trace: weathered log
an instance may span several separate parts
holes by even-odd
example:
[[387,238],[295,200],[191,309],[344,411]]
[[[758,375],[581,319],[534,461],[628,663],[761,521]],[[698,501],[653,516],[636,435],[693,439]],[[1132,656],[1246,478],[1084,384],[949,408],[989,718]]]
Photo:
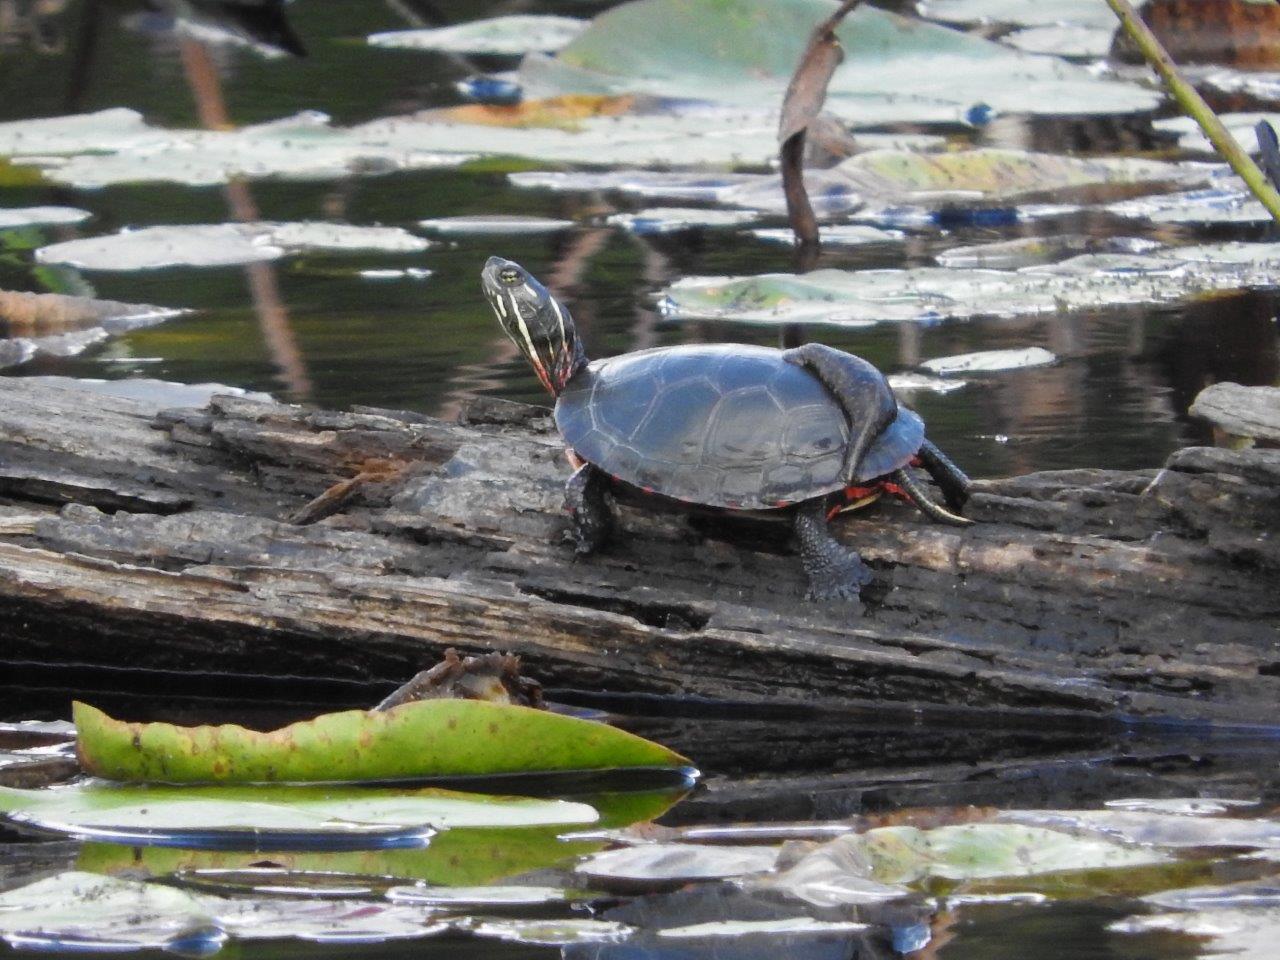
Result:
[[[803,603],[802,576],[783,523],[619,509],[623,533],[598,557],[578,562],[563,538],[562,485],[569,469],[545,411],[490,400],[470,407],[459,424],[391,411],[322,412],[239,397],[217,397],[205,408],[158,411],[143,401],[87,395],[74,385],[7,379],[0,386],[0,659],[12,665],[138,666],[162,676],[206,676],[212,686],[262,676],[361,681],[380,696],[448,648],[513,651],[548,688],[654,693],[759,702],[964,707],[971,722],[1056,712],[1095,717],[1132,716],[1271,723],[1280,694],[1280,548],[1272,534],[1280,518],[1280,451],[1183,450],[1158,472],[1068,471],[979,483],[968,510],[980,523],[964,530],[934,526],[906,507],[890,503],[836,526],[876,569],[877,582],[861,606]],[[331,486],[359,475],[369,477],[341,499],[335,512],[308,526],[287,522]]]

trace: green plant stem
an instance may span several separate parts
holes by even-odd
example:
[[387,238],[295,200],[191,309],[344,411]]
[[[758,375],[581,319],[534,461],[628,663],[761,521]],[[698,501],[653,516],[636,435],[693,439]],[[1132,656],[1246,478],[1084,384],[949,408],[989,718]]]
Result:
[[1218,151],[1278,223],[1280,223],[1280,194],[1190,83],[1183,78],[1171,58],[1128,0],[1106,0],[1119,19],[1125,32],[1134,42],[1146,60],[1159,74],[1171,96],[1176,100],[1184,112],[1195,120]]

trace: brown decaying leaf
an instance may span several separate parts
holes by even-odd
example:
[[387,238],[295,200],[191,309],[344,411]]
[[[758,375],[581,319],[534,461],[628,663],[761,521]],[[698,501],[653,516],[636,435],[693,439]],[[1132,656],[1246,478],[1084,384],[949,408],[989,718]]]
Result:
[[806,250],[816,250],[819,240],[818,225],[803,183],[803,166],[805,134],[822,109],[831,77],[843,59],[843,52],[834,31],[846,15],[859,4],[861,0],[844,0],[839,9],[815,28],[786,91],[781,110],[779,129],[781,171],[790,222],[803,258]]
[[[1252,3],[1245,0],[1151,0],[1140,9],[1142,18],[1174,60],[1179,63],[1216,63],[1247,69],[1276,69],[1280,64],[1280,5],[1272,3]],[[1131,62],[1142,62],[1142,57],[1123,31],[1118,31],[1113,45],[1112,56]]]
[[594,117],[622,116],[632,112],[637,105],[637,98],[633,96],[567,95],[511,105],[470,104],[424,111],[419,117],[439,122],[502,127],[572,127],[582,120]]
[[58,294],[0,290],[0,325],[11,334],[22,333],[58,332],[68,329],[79,329],[100,324],[106,319],[137,316],[168,311],[164,308]]

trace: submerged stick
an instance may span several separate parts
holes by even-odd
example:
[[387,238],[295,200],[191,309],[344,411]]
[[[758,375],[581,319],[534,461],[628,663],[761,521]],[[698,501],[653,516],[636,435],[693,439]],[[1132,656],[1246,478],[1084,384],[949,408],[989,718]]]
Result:
[[862,0],[844,0],[839,9],[814,29],[784,96],[780,118],[779,131],[781,172],[790,225],[795,236],[801,264],[815,259],[819,244],[819,229],[803,180],[803,159],[807,130],[822,108],[831,76],[842,61],[844,55],[834,31],[845,16],[859,4]]
[[1279,224],[1280,222],[1280,194],[1191,84],[1182,77],[1171,58],[1128,0],[1106,0],[1126,31],[1146,60],[1159,74],[1166,88],[1185,113],[1194,119],[1214,146]]

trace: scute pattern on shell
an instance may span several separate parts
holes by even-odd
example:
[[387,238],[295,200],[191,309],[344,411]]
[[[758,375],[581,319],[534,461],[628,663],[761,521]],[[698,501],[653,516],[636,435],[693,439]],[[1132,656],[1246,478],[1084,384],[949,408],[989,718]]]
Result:
[[[691,503],[739,509],[772,509],[835,491],[850,429],[840,406],[811,372],[783,360],[780,350],[743,345],[721,344],[658,348],[594,362],[572,378],[558,400],[554,416],[561,433],[579,457],[634,486]],[[900,408],[899,419],[883,433],[863,460],[876,464],[876,477],[906,463],[919,447],[924,427],[915,415]]]

